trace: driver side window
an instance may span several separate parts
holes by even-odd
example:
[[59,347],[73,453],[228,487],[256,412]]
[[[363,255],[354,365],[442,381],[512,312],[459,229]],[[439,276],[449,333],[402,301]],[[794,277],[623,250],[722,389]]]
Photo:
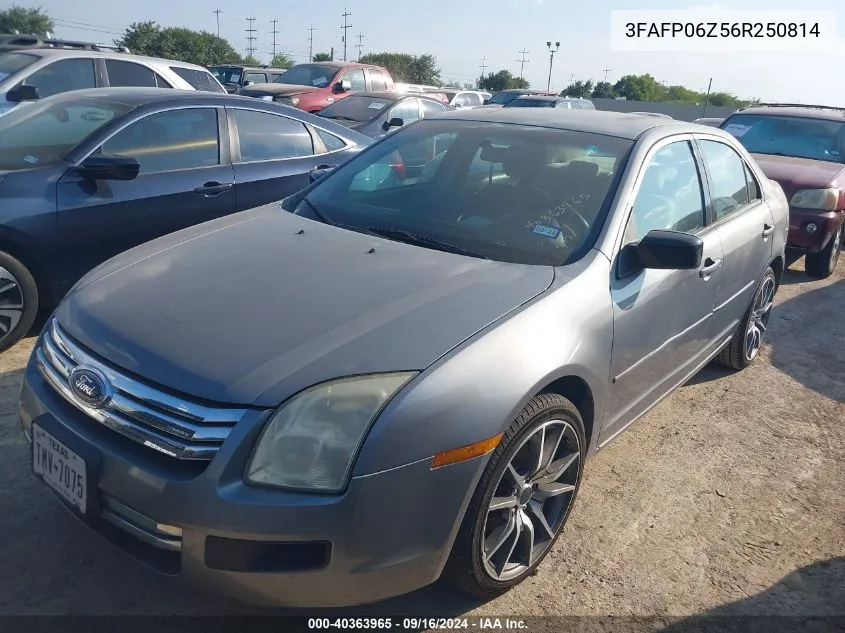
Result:
[[704,204],[701,179],[689,141],[681,141],[667,145],[654,154],[644,172],[625,233],[625,243],[640,241],[650,230],[671,230],[692,233],[705,226]]

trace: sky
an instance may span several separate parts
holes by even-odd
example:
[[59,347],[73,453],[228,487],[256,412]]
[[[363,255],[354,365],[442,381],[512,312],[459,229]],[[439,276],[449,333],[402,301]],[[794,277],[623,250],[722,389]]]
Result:
[[[748,99],[845,106],[845,4],[838,0],[816,0],[806,6],[791,0],[733,0],[722,5],[664,0],[593,0],[578,3],[561,0],[325,0],[319,2],[259,0],[240,1],[230,0],[145,0],[139,3],[122,0],[13,0],[18,6],[43,8],[56,20],[56,36],[111,43],[131,22],[153,20],[164,26],[181,26],[216,33],[219,8],[220,34],[242,53],[246,53],[248,17],[254,17],[257,55],[267,63],[273,49],[272,19],[277,19],[276,49],[290,54],[298,62],[308,61],[309,27],[313,27],[313,52],[335,50],[336,59],[343,59],[343,12],[348,11],[348,59],[357,59],[359,41],[364,53],[386,52],[431,53],[438,59],[443,81],[473,82],[481,73],[506,69],[520,75],[520,51],[527,50],[524,77],[536,88],[546,88],[549,71],[548,40],[562,42],[553,64],[551,88],[560,91],[574,79],[616,82],[622,75],[648,73],[668,85],[678,84],[704,92],[712,78],[712,91],[724,91]],[[771,10],[839,10],[835,26],[840,45],[833,52],[613,52],[610,40],[611,10],[719,9],[727,7],[758,12],[762,21]]]

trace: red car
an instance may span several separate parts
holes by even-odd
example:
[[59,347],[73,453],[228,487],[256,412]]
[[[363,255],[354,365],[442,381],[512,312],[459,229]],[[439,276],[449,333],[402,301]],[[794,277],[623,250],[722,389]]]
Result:
[[354,92],[393,90],[394,83],[390,73],[384,68],[377,66],[347,62],[330,61],[299,64],[292,67],[280,75],[271,83],[251,84],[238,90],[237,94],[254,97],[296,107],[307,112],[315,113],[332,103]]
[[767,176],[780,184],[790,202],[790,216],[787,248],[805,252],[805,271],[813,277],[826,278],[833,273],[840,255],[845,231],[845,108],[786,104],[759,104],[738,111],[724,120],[719,127],[737,137],[754,157]]

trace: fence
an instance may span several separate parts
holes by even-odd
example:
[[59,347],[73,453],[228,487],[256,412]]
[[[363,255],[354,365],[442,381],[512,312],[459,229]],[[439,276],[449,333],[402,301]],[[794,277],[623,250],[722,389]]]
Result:
[[734,112],[736,108],[708,106],[704,115],[704,105],[684,104],[661,102],[642,102],[622,100],[593,98],[592,100],[597,110],[603,110],[621,112],[654,112],[668,115],[675,119],[686,121],[690,121],[704,116],[709,117],[726,117]]

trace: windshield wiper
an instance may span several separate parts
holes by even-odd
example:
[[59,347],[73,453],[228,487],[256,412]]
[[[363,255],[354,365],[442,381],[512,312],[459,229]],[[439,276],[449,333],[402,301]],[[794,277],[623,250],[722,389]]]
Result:
[[364,230],[368,233],[377,235],[391,240],[447,252],[484,259],[489,259],[489,258],[476,252],[445,242],[429,236],[421,235],[408,231],[386,227],[366,227]]
[[341,115],[325,115],[324,118],[334,119],[338,120],[357,121],[357,120],[347,116]]
[[307,197],[303,197],[303,200],[317,218],[321,222],[328,225],[336,226],[336,224],[332,221],[319,210]]

